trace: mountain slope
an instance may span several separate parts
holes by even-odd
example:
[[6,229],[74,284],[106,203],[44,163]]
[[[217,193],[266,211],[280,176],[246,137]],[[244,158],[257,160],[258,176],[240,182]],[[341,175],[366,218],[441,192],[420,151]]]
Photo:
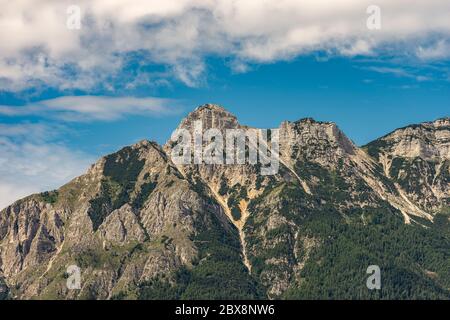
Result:
[[[170,159],[175,143],[169,141],[163,148],[152,142],[143,141],[100,159],[87,173],[55,191],[30,196],[0,211],[0,297],[22,298],[133,299],[227,299],[284,298],[329,299],[450,298],[449,156],[449,128],[447,119],[400,129],[360,149],[333,123],[303,119],[295,122],[283,122],[279,128],[280,146],[280,168],[275,175],[261,175],[261,164],[176,164]],[[220,106],[208,104],[199,107],[188,115],[177,127],[194,133],[195,121],[202,120],[203,132],[214,127],[224,134],[229,129],[255,129],[240,124],[236,117]],[[368,291],[365,282],[368,265],[379,265],[382,271],[382,290]],[[70,264],[81,267],[82,285],[80,291],[66,288],[66,269]]]
[[[184,179],[168,159],[160,147],[150,142],[144,141],[99,160],[88,172],[57,191],[32,196],[10,206],[1,213],[1,255],[2,267],[10,288],[16,288],[11,295],[20,298],[109,298],[126,295],[136,297],[152,290],[152,284],[157,287],[162,279],[173,284],[182,268],[187,267],[196,270],[216,264],[228,263],[226,274],[230,282],[230,290],[224,290],[216,297],[254,297],[254,285],[246,273],[239,255],[240,249],[237,232],[232,227],[218,204],[197,186]],[[83,285],[81,290],[66,290],[64,275],[67,266],[72,264],[79,266],[82,270]],[[211,282],[218,281],[220,275],[211,275]],[[198,290],[192,290],[197,296],[203,294]],[[205,291],[212,290],[206,286]]]
[[370,155],[374,157],[382,166],[385,174],[399,185],[409,199],[423,209],[432,213],[447,212],[450,206],[450,118],[444,118],[432,122],[428,122],[399,129],[385,136],[370,143],[365,147]]

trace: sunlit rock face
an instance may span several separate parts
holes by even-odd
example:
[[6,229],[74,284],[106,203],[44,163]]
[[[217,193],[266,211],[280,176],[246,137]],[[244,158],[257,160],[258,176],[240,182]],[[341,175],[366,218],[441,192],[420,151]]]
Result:
[[399,129],[367,145],[367,149],[371,155],[379,161],[388,177],[399,184],[410,200],[416,203],[425,210],[434,213],[446,210],[450,203],[450,118],[443,118],[432,122],[428,122]]

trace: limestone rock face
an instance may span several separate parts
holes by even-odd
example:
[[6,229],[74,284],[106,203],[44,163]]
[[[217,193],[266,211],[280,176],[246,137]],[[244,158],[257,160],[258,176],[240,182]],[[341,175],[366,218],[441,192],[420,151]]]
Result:
[[182,128],[191,129],[195,121],[201,121],[205,129],[214,128],[222,130],[225,129],[232,129],[240,127],[239,123],[236,117],[222,107],[217,105],[211,104],[204,104],[206,105],[199,106],[184,119],[181,122],[178,128]]
[[365,146],[370,154],[380,162],[386,175],[400,185],[409,199],[425,210],[434,213],[444,211],[450,206],[450,118],[443,118],[432,122],[428,122],[399,129]]
[[1,261],[7,261],[2,268],[5,275],[10,276],[18,273],[25,268],[38,264],[46,260],[55,251],[57,246],[64,240],[63,225],[61,214],[53,210],[50,205],[31,199],[25,202],[19,202],[7,208],[2,215],[2,237],[4,244],[2,252]]
[[133,242],[133,241],[140,242],[144,241],[146,237],[145,229],[140,226],[138,218],[129,204],[124,204],[121,208],[117,209],[110,214],[101,225],[99,229],[102,238],[107,242],[111,244],[123,244]]
[[280,127],[281,143],[281,151],[283,159],[287,162],[290,162],[301,157],[315,157],[315,161],[320,161],[324,164],[335,162],[346,155],[352,155],[356,153],[356,147],[334,123],[326,122],[317,122],[310,118],[306,118],[296,122],[283,122]]
[[[154,142],[143,141],[100,159],[83,175],[56,190],[30,196],[15,203],[0,212],[0,298],[32,299],[179,299],[328,298],[372,298],[372,294],[361,289],[358,274],[365,275],[365,264],[381,264],[387,271],[385,293],[410,292],[405,298],[449,297],[450,209],[449,118],[399,129],[361,148],[355,145],[334,123],[317,121],[308,118],[293,122],[283,122],[279,128],[279,170],[273,175],[261,175],[261,163],[253,164],[175,164],[171,157],[175,142],[170,140],[162,147]],[[202,130],[217,129],[226,137],[227,130],[259,130],[239,123],[236,117],[221,106],[206,104],[195,109],[177,126],[194,134],[195,122],[202,121]],[[68,266],[77,266],[81,272],[81,288],[68,289]],[[407,290],[400,288],[397,279],[404,274],[405,283],[413,279]]]
[[380,139],[382,141],[387,145],[382,150],[395,157],[412,158],[420,157],[424,160],[450,160],[450,118],[443,118],[432,122],[428,122],[417,125],[410,126],[396,130],[390,134]]

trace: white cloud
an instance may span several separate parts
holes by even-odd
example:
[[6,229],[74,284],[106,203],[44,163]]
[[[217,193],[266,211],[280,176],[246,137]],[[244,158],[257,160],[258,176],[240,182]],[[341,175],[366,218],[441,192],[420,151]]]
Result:
[[74,151],[60,143],[53,141],[54,134],[59,130],[42,124],[25,123],[12,125],[0,124],[0,209],[29,194],[57,188],[85,171],[90,163],[94,160],[92,156],[79,151]]
[[41,117],[49,117],[71,122],[76,121],[110,121],[119,119],[127,115],[137,115],[158,116],[170,114],[178,111],[177,101],[168,99],[149,97],[144,98],[128,97],[87,96],[64,96],[52,99],[44,100],[28,104],[24,106],[18,106],[0,105],[0,115],[11,116],[37,115]]
[[407,70],[403,68],[395,67],[373,66],[371,67],[364,68],[367,70],[372,71],[379,73],[386,74],[391,74],[397,77],[414,79],[415,80],[419,82],[422,82],[431,80],[431,78],[427,76],[423,75],[417,75],[412,71]]
[[[373,3],[369,0],[311,1],[289,0],[212,0],[62,0],[58,1],[0,0],[2,11],[0,18],[0,83],[4,89],[17,90],[43,84],[65,89],[75,88],[88,89],[101,85],[107,87],[109,83],[120,81],[133,81],[134,74],[125,75],[130,53],[139,53],[140,62],[168,65],[171,75],[194,87],[203,77],[206,70],[204,60],[209,55],[227,56],[243,63],[270,62],[322,50],[339,55],[376,55],[391,47],[395,54],[413,54],[421,58],[449,58],[445,53],[450,32],[450,7],[447,0],[378,0],[376,4],[381,8],[381,30],[368,30],[366,26],[366,8]],[[83,17],[81,30],[66,29],[67,7],[74,4],[81,7]],[[435,35],[446,41],[429,44]],[[162,81],[159,77],[150,75],[149,81]]]

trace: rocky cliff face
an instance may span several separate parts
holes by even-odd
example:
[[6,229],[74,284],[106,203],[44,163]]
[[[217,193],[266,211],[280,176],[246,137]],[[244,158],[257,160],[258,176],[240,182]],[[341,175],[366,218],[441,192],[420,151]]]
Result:
[[[170,158],[175,142],[169,141],[163,148],[152,142],[143,141],[99,160],[87,173],[55,191],[30,196],[11,205],[0,213],[0,297],[21,298],[94,299],[267,298],[450,298],[449,155],[449,118],[400,129],[362,148],[355,146],[335,124],[304,119],[296,122],[283,122],[279,128],[280,148],[280,168],[275,175],[261,175],[261,164],[175,164]],[[177,127],[194,133],[195,121],[202,120],[203,131],[213,128],[225,134],[227,129],[252,129],[239,123],[236,117],[221,107],[209,104],[196,108]],[[366,267],[377,263],[385,272],[384,293],[370,292],[365,286]],[[81,268],[81,288],[73,291],[66,287],[67,269],[71,264]]]
[[450,205],[450,117],[430,122],[414,125],[399,129],[367,145],[367,150],[382,166],[386,176],[390,178],[397,183],[409,199],[423,209],[431,213],[446,211]]

